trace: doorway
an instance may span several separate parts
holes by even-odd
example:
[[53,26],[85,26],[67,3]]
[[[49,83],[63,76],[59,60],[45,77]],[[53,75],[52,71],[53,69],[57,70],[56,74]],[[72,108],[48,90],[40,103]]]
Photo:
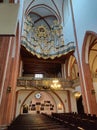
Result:
[[76,99],[77,103],[77,109],[79,114],[84,113],[84,109],[82,101],[82,94],[80,97]]

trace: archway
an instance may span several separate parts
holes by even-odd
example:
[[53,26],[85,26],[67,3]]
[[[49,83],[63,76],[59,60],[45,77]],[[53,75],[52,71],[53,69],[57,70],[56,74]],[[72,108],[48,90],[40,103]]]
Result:
[[[67,78],[69,78],[72,82],[73,80],[74,85],[73,83],[74,90],[71,90],[75,98],[76,102],[76,108],[78,113],[79,113],[79,109],[82,105],[82,102],[79,102],[78,104],[79,96],[80,94],[81,96],[81,90],[79,76],[78,64],[75,56],[73,55],[71,55],[66,62],[66,64],[67,70],[66,68],[67,72]],[[72,111],[72,107],[71,106],[73,105],[71,99],[69,99],[69,102],[70,106],[69,104],[70,110],[71,111]]]
[[85,106],[86,104],[88,109],[87,113],[96,114],[97,114],[97,108],[96,97],[94,93],[93,79],[92,74],[92,73],[95,69],[94,70],[95,66],[93,69],[93,64],[92,64],[94,59],[96,58],[91,59],[93,58],[91,58],[93,55],[92,51],[95,50],[92,48],[97,46],[93,46],[97,43],[97,34],[93,32],[87,31],[85,35],[84,41],[82,49],[82,65],[83,71],[84,85],[84,89],[83,93],[84,91],[83,95],[84,95],[86,99],[85,103],[86,101]]
[[37,113],[46,113],[51,114],[53,112],[64,112],[65,110],[65,105],[63,101],[60,96],[61,95],[58,95],[55,91],[51,91],[37,90],[32,90],[32,92],[29,88],[28,90],[20,89],[22,90],[18,90],[17,93],[17,99],[16,112],[16,116],[21,113],[23,113],[23,107],[27,106],[26,107],[27,109],[26,114],[27,112],[30,113],[34,114]]
[[76,97],[77,106],[77,110],[79,114],[84,113],[83,102],[82,95],[80,95],[80,97],[79,95],[77,99]]

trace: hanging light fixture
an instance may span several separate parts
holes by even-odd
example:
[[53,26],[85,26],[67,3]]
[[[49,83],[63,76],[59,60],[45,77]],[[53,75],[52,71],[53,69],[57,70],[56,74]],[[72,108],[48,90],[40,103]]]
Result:
[[51,88],[54,89],[60,89],[61,87],[61,83],[60,85],[59,80],[56,79],[52,81]]

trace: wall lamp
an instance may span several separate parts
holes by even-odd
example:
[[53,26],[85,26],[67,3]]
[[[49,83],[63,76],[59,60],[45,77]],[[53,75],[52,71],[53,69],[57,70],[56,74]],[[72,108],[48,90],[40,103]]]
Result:
[[8,86],[7,89],[7,93],[10,93],[11,91],[11,86]]

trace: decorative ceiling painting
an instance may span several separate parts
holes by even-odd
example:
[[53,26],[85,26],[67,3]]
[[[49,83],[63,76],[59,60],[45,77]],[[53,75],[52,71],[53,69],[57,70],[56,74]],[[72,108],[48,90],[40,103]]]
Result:
[[[35,55],[39,58],[47,59],[49,58],[53,59],[57,57],[59,57],[66,54],[71,51],[75,49],[74,45],[75,44],[71,42],[66,45],[65,46],[64,40],[63,29],[62,25],[64,20],[63,19],[63,14],[62,12],[64,7],[63,6],[64,2],[65,1],[61,0],[61,4],[59,7],[54,0],[46,0],[46,2],[43,1],[42,5],[41,3],[40,5],[39,0],[35,1],[35,0],[32,1],[28,3],[30,4],[26,4],[27,6],[28,7],[24,7],[25,13],[23,31],[21,43],[26,49],[34,55]],[[46,3],[50,2],[50,6]],[[38,1],[38,5],[37,3]],[[61,12],[60,10],[61,8]],[[42,3],[42,0],[41,1]]]

